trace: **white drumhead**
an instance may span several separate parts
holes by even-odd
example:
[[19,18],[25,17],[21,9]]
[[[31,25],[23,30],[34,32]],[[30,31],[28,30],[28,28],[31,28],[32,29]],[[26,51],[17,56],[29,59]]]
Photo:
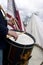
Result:
[[16,42],[21,44],[24,45],[29,45],[34,43],[33,39],[29,36],[25,34],[21,34],[20,36],[19,34],[18,40],[17,38]]
[[18,34],[18,38],[15,42],[15,39],[12,37],[9,38],[14,42],[24,45],[30,45],[34,43],[34,41],[30,36],[23,33],[17,32],[16,33]]

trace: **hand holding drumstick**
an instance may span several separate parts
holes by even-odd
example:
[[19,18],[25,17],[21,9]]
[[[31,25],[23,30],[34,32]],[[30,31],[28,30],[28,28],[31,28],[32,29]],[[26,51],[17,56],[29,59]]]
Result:
[[9,17],[10,15],[10,17],[7,23],[9,25],[13,25],[14,28],[14,24],[16,26],[16,30],[20,30],[17,23],[19,22],[15,19],[17,18],[13,18],[12,16],[5,12],[1,5],[0,6],[0,10],[2,10],[5,16],[5,17]]
[[[14,31],[10,31],[12,30],[7,29],[7,27],[5,28],[9,31],[7,31],[7,35],[9,35],[15,38],[15,41],[18,37],[18,36],[16,32]],[[0,10],[2,10],[3,11],[5,16],[6,16],[6,14],[1,5],[0,6]],[[6,20],[6,22],[7,22],[7,21]],[[5,22],[4,21],[4,23],[5,23]]]
[[9,34],[12,38],[13,36],[16,41],[18,37],[18,34],[14,31],[9,30],[8,32],[8,36]]

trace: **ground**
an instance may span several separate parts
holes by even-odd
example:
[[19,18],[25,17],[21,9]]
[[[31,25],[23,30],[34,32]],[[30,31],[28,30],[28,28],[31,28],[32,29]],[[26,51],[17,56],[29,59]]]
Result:
[[40,48],[36,46],[34,46],[32,53],[32,57],[29,62],[28,65],[40,65],[43,61],[43,50]]

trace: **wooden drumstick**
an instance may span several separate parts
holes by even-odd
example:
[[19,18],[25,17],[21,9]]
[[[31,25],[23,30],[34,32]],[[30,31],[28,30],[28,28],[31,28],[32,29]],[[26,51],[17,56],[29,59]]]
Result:
[[6,14],[4,10],[0,4],[0,11],[1,9],[6,17]]
[[24,30],[23,32],[16,32],[18,35],[25,34]]

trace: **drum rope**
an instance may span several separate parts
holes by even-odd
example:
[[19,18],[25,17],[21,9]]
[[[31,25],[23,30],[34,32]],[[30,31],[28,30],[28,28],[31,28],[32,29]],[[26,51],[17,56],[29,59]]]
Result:
[[[25,48],[26,47],[25,45],[21,54],[21,56],[24,54]],[[17,62],[16,65],[21,64],[21,62]]]
[[23,52],[21,53],[23,56],[24,53],[26,45],[25,47],[24,45]]

